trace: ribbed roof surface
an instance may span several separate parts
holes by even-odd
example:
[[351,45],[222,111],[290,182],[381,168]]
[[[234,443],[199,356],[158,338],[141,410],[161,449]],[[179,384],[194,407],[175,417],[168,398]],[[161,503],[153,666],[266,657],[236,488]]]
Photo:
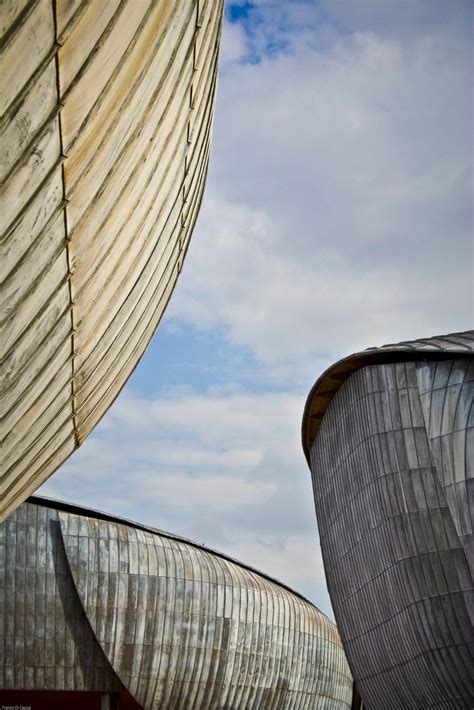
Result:
[[411,341],[405,341],[395,344],[388,344],[381,347],[374,347],[351,355],[340,360],[326,370],[318,379],[309,393],[304,410],[302,424],[302,442],[304,451],[309,464],[309,453],[323,417],[333,397],[342,384],[356,371],[364,366],[407,360],[415,361],[424,360],[439,360],[457,357],[472,357],[474,353],[474,330],[459,332]]
[[[5,624],[0,634],[0,644],[6,651],[0,665],[8,688],[22,688],[23,677],[31,677],[29,687],[55,689],[81,690],[112,689],[108,663],[126,688],[144,709],[161,708],[275,708],[327,710],[346,710],[351,707],[353,683],[336,626],[313,605],[265,575],[209,549],[170,534],[73,505],[32,497],[9,517],[0,527],[5,546],[6,611],[8,619],[18,619],[28,605],[28,625]],[[25,655],[27,636],[42,637],[45,627],[56,631],[49,640],[47,657],[36,643]],[[25,577],[33,591],[33,604],[16,592],[24,587]],[[86,616],[81,621],[76,604],[75,624],[71,626],[73,605],[78,599]],[[42,581],[47,587],[47,605],[38,604]],[[67,623],[64,623],[64,590],[69,590]],[[91,630],[105,657],[98,659]],[[21,544],[28,537],[27,552]],[[94,664],[100,671],[93,676]],[[54,672],[45,673],[45,665]]]
[[1,273],[0,358],[2,363],[0,396],[1,432],[0,520],[24,500],[81,444],[110,406],[136,366],[157,327],[180,272],[200,204],[208,166],[223,4],[222,0],[123,0],[74,0],[70,2],[13,0],[0,4],[1,59],[0,84]]
[[259,575],[280,586],[310,604],[314,606],[312,602],[299,592],[293,589],[286,584],[267,574],[259,570],[224,553],[176,534],[148,525],[95,509],[88,508],[77,504],[50,498],[46,496],[31,495],[26,502],[44,507],[53,508],[57,510],[94,519],[112,522],[125,525],[147,532],[159,535],[176,541],[181,542],[206,552],[210,553],[230,562],[234,563]]

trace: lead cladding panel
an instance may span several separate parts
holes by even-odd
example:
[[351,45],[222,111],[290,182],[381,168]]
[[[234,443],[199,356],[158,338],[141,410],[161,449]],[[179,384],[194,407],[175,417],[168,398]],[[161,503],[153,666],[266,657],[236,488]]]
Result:
[[0,525],[0,594],[2,610],[0,638],[0,689],[68,690],[73,691],[119,691],[123,688],[96,640],[77,595],[69,570],[56,511],[31,504],[24,504]]
[[[431,452],[453,521],[458,535],[462,543],[472,571],[474,570],[474,553],[473,530],[474,502],[474,360],[460,360],[444,361],[446,362],[417,364],[417,377],[421,403]],[[472,621],[474,625],[474,608],[472,608]]]
[[303,708],[341,710],[351,706],[352,680],[335,626],[312,605],[273,582],[216,554],[177,540],[122,524],[59,512],[66,552],[79,596],[102,649],[129,692],[146,708],[269,708]]
[[317,380],[309,393],[304,410],[302,425],[302,442],[305,455],[309,464],[311,447],[325,413],[334,395],[343,383],[356,371],[366,366],[384,363],[390,363],[410,360],[419,362],[472,357],[474,353],[474,329],[466,331],[440,335],[413,341],[407,341],[396,344],[390,344],[361,351],[344,358],[330,366]]
[[109,407],[132,372],[158,326],[180,272],[202,198],[209,159],[223,7],[223,0],[80,0],[43,0],[39,3],[11,0],[0,4],[0,26],[4,37],[0,58],[0,178],[4,208],[0,217],[1,274],[0,357],[2,364],[0,392],[2,462],[0,484],[0,520],[30,495],[85,439]]
[[465,548],[471,531],[466,513],[468,476],[472,479],[472,447],[472,387],[472,359],[435,363],[401,363],[363,367],[350,377],[336,393],[325,414],[311,450],[312,480],[325,570],[338,627],[353,674],[367,708],[472,708],[474,701],[474,635],[469,613],[473,608],[473,583]]

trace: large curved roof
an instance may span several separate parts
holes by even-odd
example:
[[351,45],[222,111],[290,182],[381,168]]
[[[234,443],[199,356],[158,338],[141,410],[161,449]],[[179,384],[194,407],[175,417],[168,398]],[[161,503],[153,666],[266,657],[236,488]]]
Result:
[[409,360],[413,361],[428,360],[439,360],[470,356],[474,356],[474,329],[461,332],[410,341],[404,341],[397,344],[390,344],[355,353],[338,361],[326,370],[316,381],[307,398],[303,415],[302,426],[302,444],[306,458],[309,464],[310,449],[317,433],[323,417],[333,397],[344,382],[355,372],[365,366]]
[[[162,537],[177,541],[206,552],[210,553],[250,571],[257,574],[282,588],[287,590],[307,603],[317,608],[314,604],[303,595],[286,584],[267,574],[231,556],[207,546],[170,532],[164,531],[158,528],[98,510],[72,503],[43,496],[32,495],[25,501],[36,505],[51,508],[68,513],[84,516],[89,518],[118,523],[140,530],[160,535]],[[319,613],[324,614],[319,609]]]
[[[32,497],[0,526],[7,552],[3,561],[7,593],[6,617],[14,619],[24,611],[23,597],[15,591],[24,588],[26,574],[33,590],[48,589],[47,606],[35,603],[31,609],[28,627],[5,625],[0,642],[7,649],[3,663],[7,688],[22,687],[23,674],[34,669],[29,688],[55,690],[63,674],[45,676],[44,666],[77,667],[78,673],[64,673],[68,690],[96,690],[98,683],[111,690],[110,667],[131,695],[145,708],[275,707],[292,708],[320,707],[329,710],[345,710],[351,706],[353,683],[336,626],[310,603],[267,576],[208,548],[150,528],[69,504]],[[27,658],[21,641],[37,628],[54,628],[46,656],[36,644]],[[64,604],[59,601],[68,595],[68,623],[64,623]],[[103,655],[94,662],[97,641]],[[97,680],[92,673],[95,665],[102,669]],[[71,604],[75,604],[75,622],[71,625]],[[66,644],[72,646],[70,655],[62,652]],[[81,648],[85,651],[75,659],[75,649]],[[81,643],[86,629],[87,648]]]
[[75,0],[71,2],[0,2],[0,94],[1,266],[0,359],[2,363],[0,396],[2,457],[0,487],[0,521],[34,491],[80,445],[108,409],[134,369],[156,329],[178,278],[199,208],[207,172],[213,118],[223,0],[146,0],[122,2],[115,0]]

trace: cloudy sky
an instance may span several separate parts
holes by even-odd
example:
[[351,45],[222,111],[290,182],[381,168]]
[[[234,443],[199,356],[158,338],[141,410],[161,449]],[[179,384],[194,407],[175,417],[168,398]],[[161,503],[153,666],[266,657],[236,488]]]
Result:
[[124,391],[91,437],[39,492],[112,512],[177,533],[226,552],[273,575],[310,597],[324,612],[331,614],[320,555],[309,474],[300,445],[300,423],[306,395],[317,376],[339,357],[370,346],[467,329],[473,323],[472,35],[473,5],[471,0],[328,0],[277,2],[227,3],[211,165],[204,201],[183,272],[157,335]]

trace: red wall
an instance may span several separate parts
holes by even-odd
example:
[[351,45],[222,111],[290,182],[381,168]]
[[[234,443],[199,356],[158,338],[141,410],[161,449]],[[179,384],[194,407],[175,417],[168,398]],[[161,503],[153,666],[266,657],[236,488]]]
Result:
[[[6,691],[0,691],[0,708],[4,706],[9,707],[13,710],[101,710],[101,693],[95,692],[46,691],[24,690]],[[141,706],[135,701],[129,693],[124,691],[120,694],[118,708],[122,710],[143,710]]]

